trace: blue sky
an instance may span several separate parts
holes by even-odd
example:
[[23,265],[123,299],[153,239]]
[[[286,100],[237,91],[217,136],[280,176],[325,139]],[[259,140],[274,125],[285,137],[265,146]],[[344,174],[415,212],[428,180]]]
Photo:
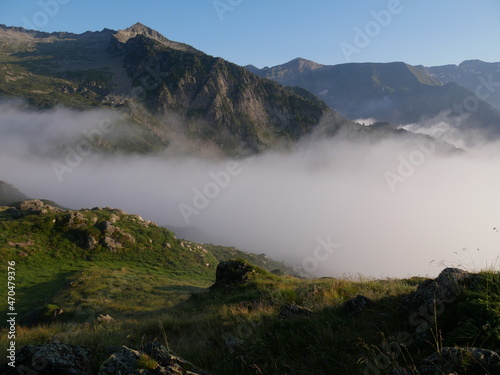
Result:
[[298,56],[325,64],[338,64],[348,62],[375,62],[404,61],[411,64],[436,65],[457,64],[466,59],[480,59],[486,61],[500,61],[500,2],[496,0],[374,0],[370,1],[334,0],[135,0],[108,1],[103,0],[0,0],[0,23],[12,26],[26,26],[45,31],[66,31],[80,33],[88,30],[123,29],[139,21],[171,39],[189,44],[211,55],[218,56],[241,65],[253,64],[259,67],[278,65]]

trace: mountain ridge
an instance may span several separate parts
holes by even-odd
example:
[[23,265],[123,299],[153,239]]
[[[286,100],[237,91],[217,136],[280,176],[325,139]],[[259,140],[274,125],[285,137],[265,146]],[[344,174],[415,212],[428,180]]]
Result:
[[318,69],[300,70],[295,59],[287,63],[270,68],[254,69],[255,73],[288,86],[299,86],[311,92],[326,102],[330,108],[337,111],[343,116],[351,119],[370,118],[396,124],[406,124],[427,121],[434,118],[438,121],[446,115],[452,126],[464,129],[471,128],[484,130],[486,136],[500,137],[500,113],[484,100],[477,98],[477,107],[466,115],[455,109],[461,107],[475,94],[451,80],[441,82],[437,77],[419,66],[414,66],[401,62],[379,63],[350,63],[334,65],[322,65]]
[[[285,78],[292,72],[296,82],[285,82],[288,86],[257,75],[244,68],[217,57],[213,57],[184,44],[170,40],[139,22],[126,29],[116,31],[108,29],[80,34],[62,33],[43,33],[5,26],[0,29],[0,98],[21,98],[37,108],[52,108],[58,105],[81,110],[92,108],[105,108],[125,114],[125,121],[131,134],[128,142],[117,141],[101,145],[103,151],[119,150],[127,152],[158,153],[172,146],[181,145],[181,152],[188,154],[204,153],[220,156],[239,157],[272,149],[289,149],[302,137],[313,132],[319,125],[329,128],[330,136],[341,129],[354,136],[377,132],[378,128],[368,129],[343,117],[324,102],[329,100],[328,90],[316,91],[299,82],[304,74],[328,74],[330,67],[301,58],[294,59],[284,68],[274,73]],[[438,86],[439,82],[403,63],[393,63],[407,75],[406,85],[428,84]],[[386,88],[377,81],[387,80],[390,74],[383,69],[365,71],[373,85],[367,92],[375,90],[383,95]],[[354,107],[347,96],[343,109]],[[367,102],[368,109],[384,103]],[[382,120],[397,123],[395,117]]]
[[[208,142],[225,154],[235,155],[242,144],[252,152],[258,152],[281,143],[290,144],[313,129],[323,116],[331,111],[322,101],[310,95],[261,78],[236,65],[219,58],[213,57],[184,44],[171,41],[144,25],[138,23],[126,29],[117,31],[106,29],[102,31],[79,34],[63,33],[41,33],[20,28],[0,27],[0,62],[4,68],[0,70],[0,96],[7,98],[23,98],[37,108],[50,108],[58,104],[79,109],[105,107],[126,112],[146,133],[153,132],[162,145],[172,142],[173,122],[157,120],[166,112],[182,119],[184,137]],[[349,122],[338,117],[339,122]]]
[[28,197],[12,185],[7,183],[3,181],[0,181],[0,206],[6,206],[16,202],[28,199]]
[[496,110],[500,111],[500,91],[498,88],[500,84],[500,62],[485,62],[478,59],[466,60],[457,65],[455,64],[449,64],[441,66],[432,66],[428,67],[421,65],[418,67],[442,82],[443,84],[453,82],[461,86],[466,88],[483,100],[487,101]]

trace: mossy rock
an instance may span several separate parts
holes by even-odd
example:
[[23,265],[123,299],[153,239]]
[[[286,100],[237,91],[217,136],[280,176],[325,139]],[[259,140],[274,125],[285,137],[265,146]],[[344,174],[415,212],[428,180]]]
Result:
[[239,258],[236,259],[221,261],[218,266],[216,272],[216,282],[211,288],[212,290],[216,289],[232,287],[247,283],[253,277],[262,273],[268,273],[268,272],[256,266],[255,266],[243,259]]

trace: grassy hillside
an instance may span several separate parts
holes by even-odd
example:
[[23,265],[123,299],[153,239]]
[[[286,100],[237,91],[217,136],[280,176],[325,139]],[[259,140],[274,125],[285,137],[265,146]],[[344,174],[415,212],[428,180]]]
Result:
[[[66,312],[60,319],[83,320],[99,314],[133,314],[159,311],[189,296],[191,292],[209,286],[214,280],[215,270],[219,260],[242,255],[262,264],[268,262],[271,267],[285,270],[285,266],[261,256],[245,253],[233,248],[215,247],[205,247],[187,240],[176,239],[174,233],[136,215],[130,215],[120,210],[108,208],[95,208],[91,210],[67,211],[37,200],[31,200],[16,205],[18,209],[10,207],[0,207],[0,260],[4,265],[9,261],[16,261],[17,308],[25,323],[32,323],[44,318],[40,315],[43,311],[49,312],[60,307]],[[5,299],[7,290],[0,292],[0,298]],[[7,306],[2,304],[1,312],[6,313]],[[210,250],[216,248],[215,254]]]
[[[15,262],[16,304],[17,319],[16,342],[18,350],[27,345],[58,343],[83,346],[90,349],[93,373],[97,375],[102,364],[116,348],[123,345],[142,350],[148,342],[160,342],[179,355],[213,374],[394,374],[497,374],[500,369],[500,268],[498,263],[479,273],[470,273],[455,269],[445,269],[435,281],[422,278],[376,280],[326,278],[307,280],[285,275],[293,270],[265,256],[243,252],[235,248],[202,244],[176,238],[173,232],[118,209],[96,207],[77,211],[68,210],[48,201],[28,200],[0,208],[0,259],[6,272],[7,262]],[[5,327],[0,332],[0,350],[6,350],[10,345]],[[0,312],[6,316],[10,304],[3,303]],[[0,299],[7,301],[7,289],[0,292]],[[147,365],[154,369],[154,360]]]
[[[282,274],[286,267],[265,257],[215,245],[203,245],[176,238],[173,233],[141,218],[116,209],[96,208],[89,210],[67,211],[38,200],[28,200],[0,210],[0,258],[2,263],[16,261],[16,310],[19,315],[16,336],[17,348],[54,342],[85,346],[91,350],[92,366],[96,375],[101,364],[109,355],[109,347],[125,346],[141,349],[146,342],[159,341],[181,356],[213,374],[383,374],[394,368],[401,374],[436,374],[422,370],[425,366],[462,374],[496,374],[495,351],[500,347],[500,276],[498,264],[485,271],[475,274],[448,268],[434,281],[421,278],[378,280],[325,278],[305,280]],[[0,351],[8,348],[7,327],[0,331]],[[5,287],[0,297],[5,302],[8,293]],[[2,314],[6,316],[8,305],[2,304]],[[112,317],[107,323],[103,318],[106,314]],[[239,258],[220,263],[226,258]]]
[[[59,320],[32,328],[19,328],[18,345],[47,343],[53,341],[87,346],[95,350],[93,359],[97,365],[106,357],[104,348],[110,345],[124,345],[139,348],[147,341],[157,340],[187,359],[214,374],[344,374],[389,373],[390,369],[399,369],[399,374],[448,373],[442,372],[422,372],[422,364],[434,355],[441,360],[447,347],[468,350],[478,346],[484,350],[498,348],[500,344],[500,275],[497,269],[474,274],[461,273],[474,282],[460,285],[455,299],[433,298],[436,308],[430,310],[426,319],[407,312],[418,291],[422,292],[433,281],[420,278],[393,280],[350,280],[327,278],[312,280],[302,280],[287,276],[276,276],[243,260],[235,260],[246,272],[245,281],[212,289],[192,288],[193,295],[183,302],[162,310],[157,316],[115,316],[116,320],[108,324],[90,320],[76,324]],[[460,374],[494,374],[498,364],[487,365],[473,357],[464,356],[448,363],[436,362],[442,371],[452,368]],[[124,271],[116,270],[111,276],[111,282],[124,282],[126,278]],[[148,297],[161,299],[165,306],[169,303],[165,296],[151,294],[148,290]],[[365,306],[361,301],[360,294],[370,299]],[[2,333],[1,349],[7,344]]]

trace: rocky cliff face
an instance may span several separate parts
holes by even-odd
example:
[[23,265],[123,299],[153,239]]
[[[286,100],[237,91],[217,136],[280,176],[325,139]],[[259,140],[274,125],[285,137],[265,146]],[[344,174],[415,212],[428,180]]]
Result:
[[173,109],[182,114],[190,122],[189,131],[197,137],[213,140],[217,144],[234,146],[242,140],[256,150],[283,140],[294,141],[311,130],[328,111],[327,106],[314,97],[283,87],[270,81],[259,78],[245,69],[219,58],[215,58],[196,51],[183,48],[174,48],[140,34],[122,44],[120,31],[111,47],[115,54],[122,54],[127,72],[132,81],[144,85],[137,88],[138,92],[144,96],[147,107],[154,113],[165,113]]

